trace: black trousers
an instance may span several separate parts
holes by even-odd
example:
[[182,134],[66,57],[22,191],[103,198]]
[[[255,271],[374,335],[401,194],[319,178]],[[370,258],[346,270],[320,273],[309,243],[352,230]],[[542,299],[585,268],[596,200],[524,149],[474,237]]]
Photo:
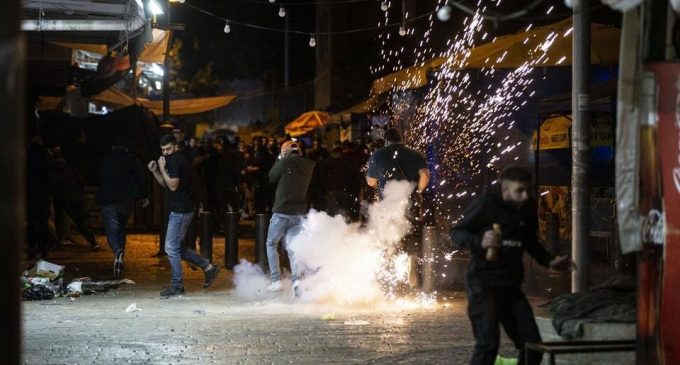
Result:
[[[470,365],[493,365],[498,352],[500,335],[499,324],[503,326],[506,333],[519,351],[519,365],[525,365],[524,342],[540,342],[541,338],[534,318],[532,309],[522,291],[518,289],[506,290],[493,290],[478,288],[469,288],[468,293],[468,313],[476,343]],[[542,358],[541,354],[532,353],[529,364],[534,365],[539,365]]]
[[91,246],[95,246],[96,244],[95,236],[87,221],[88,215],[85,209],[83,198],[74,197],[70,197],[65,199],[55,199],[54,205],[55,213],[55,224],[57,227],[57,231],[64,228],[64,213],[68,214],[77,226],[78,230],[86,239]]
[[27,222],[27,235],[28,249],[30,253],[36,253],[40,252],[43,256],[46,256],[50,240],[50,235],[48,223],[49,219],[49,202],[47,198],[41,199],[37,199],[29,199],[26,206]]

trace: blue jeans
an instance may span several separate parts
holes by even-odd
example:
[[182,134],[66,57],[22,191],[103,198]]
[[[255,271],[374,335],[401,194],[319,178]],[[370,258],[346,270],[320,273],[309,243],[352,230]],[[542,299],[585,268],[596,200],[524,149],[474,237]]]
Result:
[[299,278],[298,266],[293,252],[286,246],[301,230],[302,226],[303,215],[291,215],[278,213],[274,213],[270,220],[266,244],[268,260],[272,281],[279,281],[281,276],[280,269],[278,251],[278,245],[282,238],[285,238],[286,247],[291,267],[293,281],[298,280]]
[[103,205],[101,209],[105,232],[108,243],[115,256],[120,252],[125,250],[126,240],[126,224],[133,208],[133,202],[130,201]]
[[182,242],[186,234],[195,212],[178,213],[180,212],[169,212],[167,231],[165,241],[165,251],[168,255],[168,259],[171,269],[171,283],[174,288],[183,288],[183,277],[182,264],[181,260],[183,259],[202,269],[207,269],[210,264],[208,260],[200,256],[192,249],[187,247],[183,247]]

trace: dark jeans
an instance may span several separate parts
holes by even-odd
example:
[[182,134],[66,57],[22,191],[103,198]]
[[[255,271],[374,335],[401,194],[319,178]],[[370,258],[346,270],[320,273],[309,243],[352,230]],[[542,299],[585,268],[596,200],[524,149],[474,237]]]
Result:
[[179,288],[183,287],[183,273],[181,260],[185,260],[196,266],[205,270],[210,264],[208,260],[198,255],[193,249],[189,248],[182,244],[195,212],[189,212],[183,213],[171,211],[169,214],[167,230],[165,240],[165,248],[171,268],[172,273],[171,278],[171,283],[173,287]]
[[351,209],[353,198],[350,194],[344,191],[329,191],[326,195],[326,211],[330,216],[334,216],[339,214],[347,218],[350,218]]
[[224,214],[226,211],[233,212],[240,212],[240,198],[239,193],[236,187],[228,187],[221,190],[220,196],[221,208],[220,214]]
[[130,216],[133,209],[133,202],[121,202],[111,204],[103,205],[101,209],[105,232],[108,243],[115,256],[121,251],[125,251],[126,239],[126,224]]
[[[468,293],[468,313],[476,343],[470,365],[494,365],[498,351],[500,334],[499,324],[503,326],[506,333],[519,351],[519,359],[518,364],[525,364],[524,343],[529,342],[540,342],[541,338],[534,318],[532,309],[522,291],[518,289],[498,290],[493,290],[477,288],[469,288]],[[542,356],[532,352],[529,364],[534,365],[540,364]]]
[[48,223],[49,219],[49,202],[47,198],[43,199],[37,199],[29,200],[26,207],[27,219],[27,239],[29,252],[34,253],[39,252],[46,256],[50,240],[50,235]]
[[260,185],[256,185],[254,189],[254,202],[255,212],[258,214],[262,214],[270,212],[272,208],[273,202],[272,191],[268,187]]
[[94,234],[87,221],[88,216],[85,210],[82,198],[66,198],[62,200],[60,199],[55,200],[55,224],[58,230],[64,226],[63,219],[63,212],[69,215],[77,226],[78,230],[93,247],[96,243]]

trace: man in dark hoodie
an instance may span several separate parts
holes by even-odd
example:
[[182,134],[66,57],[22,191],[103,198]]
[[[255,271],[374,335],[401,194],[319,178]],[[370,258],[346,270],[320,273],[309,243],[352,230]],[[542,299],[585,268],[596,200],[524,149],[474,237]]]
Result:
[[341,149],[337,148],[332,150],[330,157],[325,159],[318,163],[315,172],[319,187],[323,190],[323,196],[325,200],[324,208],[327,213],[332,216],[340,214],[349,220],[350,216],[350,210],[353,201],[357,197],[353,193],[353,187],[355,181],[359,181],[360,175],[353,170],[352,161],[344,157]]
[[[499,323],[520,352],[518,364],[525,364],[524,343],[529,342],[539,342],[541,338],[530,306],[521,288],[524,270],[522,258],[525,251],[542,266],[557,269],[567,269],[570,263],[567,256],[554,257],[541,246],[537,238],[537,212],[535,204],[529,197],[532,180],[531,174],[520,167],[509,167],[500,172],[500,189],[481,196],[468,207],[463,218],[451,229],[451,239],[457,248],[470,250],[471,256],[467,274],[468,313],[476,343],[470,365],[494,365],[499,346]],[[533,353],[527,364],[538,365],[541,361],[541,355]]]
[[[280,154],[269,173],[269,182],[278,184],[276,190],[272,216],[268,231],[266,246],[272,282],[267,290],[273,292],[282,291],[280,267],[277,247],[283,237],[288,244],[292,238],[299,233],[302,228],[302,221],[307,211],[307,194],[312,177],[315,163],[310,159],[303,157],[299,145],[294,141],[287,141],[282,145]],[[299,273],[294,254],[291,250],[287,250],[291,267],[293,284],[292,289],[292,297],[299,297]]]
[[[99,187],[97,193],[96,200],[101,209],[105,232],[108,243],[114,255],[113,271],[115,276],[121,276],[123,269],[123,260],[126,241],[126,224],[134,208],[135,201],[142,198],[145,194],[145,174],[140,160],[129,152],[125,140],[121,138],[117,138],[112,145],[112,150],[101,159],[99,165]],[[144,208],[150,202],[144,197],[143,202]]]
[[55,216],[55,224],[59,236],[63,235],[64,219],[64,211],[76,224],[79,232],[83,235],[90,245],[91,250],[95,251],[99,249],[94,233],[88,222],[89,216],[85,208],[84,195],[85,182],[80,170],[66,160],[63,155],[60,146],[55,146],[52,150],[55,158],[51,161],[51,168],[50,172],[52,184],[53,192]]

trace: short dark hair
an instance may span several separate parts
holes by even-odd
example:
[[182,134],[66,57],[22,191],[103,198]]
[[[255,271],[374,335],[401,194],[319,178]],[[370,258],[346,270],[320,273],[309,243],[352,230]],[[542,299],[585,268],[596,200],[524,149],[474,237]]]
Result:
[[526,183],[532,183],[533,179],[532,174],[525,169],[521,167],[517,166],[510,166],[505,168],[500,172],[499,177],[499,181],[510,181]]
[[400,143],[403,141],[401,131],[395,128],[390,128],[384,131],[384,140],[389,143]]
[[160,141],[160,145],[163,146],[170,144],[177,144],[177,140],[174,136],[169,134],[170,135],[165,135],[161,136]]

